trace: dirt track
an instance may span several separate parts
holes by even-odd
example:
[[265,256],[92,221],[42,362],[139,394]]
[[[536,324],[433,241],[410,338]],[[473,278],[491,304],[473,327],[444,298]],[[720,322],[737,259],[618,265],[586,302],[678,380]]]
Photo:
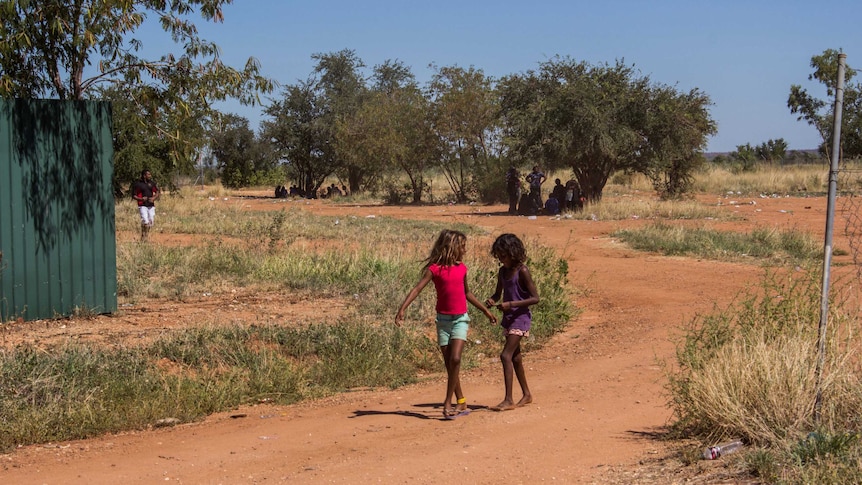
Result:
[[[482,226],[494,233],[509,232],[534,235],[568,259],[572,284],[579,289],[576,305],[586,310],[549,347],[524,357],[535,403],[513,411],[497,413],[484,409],[502,397],[501,371],[494,356],[481,368],[461,376],[473,414],[453,421],[440,420],[439,402],[444,378],[392,391],[359,391],[296,406],[251,406],[175,428],[108,436],[91,440],[27,447],[0,458],[0,482],[5,483],[225,483],[500,483],[677,483],[704,483],[722,480],[713,473],[700,473],[723,465],[713,461],[681,468],[669,444],[656,438],[671,417],[663,389],[663,375],[657,361],[673,357],[672,334],[695,315],[731,300],[743,286],[755,282],[763,271],[754,265],[662,257],[629,250],[607,236],[612,230],[645,221],[599,222],[504,216],[504,206],[382,207],[338,206],[322,201],[300,202],[304,209],[323,214],[381,215],[465,222]],[[759,225],[806,229],[822,239],[826,210],[826,198],[788,199],[755,199],[756,205],[724,206],[726,210],[739,212],[746,220],[720,225],[750,228]],[[147,315],[167,327],[182,325],[183,315],[194,315],[196,309],[153,303]],[[115,323],[138,329],[131,313]],[[275,208],[274,201],[263,199],[241,203]],[[53,329],[62,337],[74,328]],[[837,239],[835,247],[849,249],[846,243]]]

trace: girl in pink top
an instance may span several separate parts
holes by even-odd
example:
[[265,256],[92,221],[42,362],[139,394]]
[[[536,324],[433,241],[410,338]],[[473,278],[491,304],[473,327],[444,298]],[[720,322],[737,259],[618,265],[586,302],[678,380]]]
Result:
[[[470,413],[461,389],[459,376],[462,352],[467,336],[470,319],[467,312],[467,302],[480,309],[492,323],[496,323],[496,317],[470,292],[467,281],[467,268],[462,260],[466,252],[466,236],[459,231],[443,230],[439,235],[425,263],[423,274],[416,286],[410,291],[397,312],[395,322],[397,326],[401,326],[404,312],[430,281],[434,282],[437,295],[436,310],[437,314],[436,321],[438,340],[448,374],[446,396],[443,402],[443,415],[446,420]],[[454,407],[451,402],[453,393],[457,401]]]

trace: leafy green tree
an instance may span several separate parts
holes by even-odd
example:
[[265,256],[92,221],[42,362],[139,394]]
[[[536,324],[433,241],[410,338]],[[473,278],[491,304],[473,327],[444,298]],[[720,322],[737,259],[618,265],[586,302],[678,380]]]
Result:
[[211,146],[212,154],[217,161],[217,165],[222,174],[221,178],[222,184],[227,187],[236,188],[269,183],[275,181],[277,157],[266,140],[258,139],[250,128],[248,119],[235,115],[225,115],[218,126],[213,131]]
[[[179,0],[168,2],[161,0],[0,0],[0,96],[26,98],[35,97],[69,99],[98,98],[107,86],[113,86],[128,95],[129,106],[141,114],[151,134],[169,140],[169,163],[173,173],[182,165],[190,165],[205,142],[204,129],[188,130],[192,123],[204,128],[216,112],[212,102],[233,98],[247,104],[258,102],[257,93],[272,91],[274,83],[261,75],[258,62],[251,57],[242,69],[236,69],[221,63],[218,46],[201,38],[191,18],[198,13],[205,21],[222,22],[222,7],[232,0]],[[150,14],[183,50],[180,55],[166,54],[158,58],[146,58],[141,55],[143,43],[133,35]]]
[[[783,138],[779,138],[775,140],[771,139],[756,146],[753,146],[749,143],[737,146],[735,151],[728,153],[728,163],[732,164],[732,169],[738,171],[751,171],[755,169],[758,162],[764,162],[771,163],[783,161],[787,155],[787,145]],[[720,163],[725,160],[716,158],[715,163]]]
[[491,79],[485,76],[482,70],[472,68],[451,67],[437,67],[428,88],[431,99],[431,114],[434,126],[444,148],[440,162],[440,166],[453,193],[459,202],[466,202],[477,190],[476,179],[479,174],[489,171],[491,161],[499,150],[494,143],[499,139],[497,94],[493,88]]
[[735,151],[730,154],[730,158],[738,164],[740,171],[749,171],[754,170],[757,159],[757,155],[755,147],[752,147],[750,143],[746,143],[745,145],[738,145]]
[[116,87],[108,87],[99,94],[102,98],[111,102],[114,145],[114,160],[113,189],[115,197],[120,197],[130,189],[133,182],[139,178],[142,170],[149,169],[161,187],[170,184],[163,182],[165,176],[174,172],[169,162],[172,145],[168,138],[159,136],[151,130],[145,120],[157,114],[141,110],[125,92]]
[[338,168],[337,160],[332,156],[331,128],[324,119],[324,103],[313,78],[309,80],[285,87],[282,100],[273,102],[264,112],[272,119],[262,121],[262,137],[271,143],[279,158],[284,161],[288,173],[303,193],[312,196],[329,176]]
[[540,65],[539,71],[505,77],[499,85],[506,140],[510,148],[509,156],[522,165],[538,162],[547,170],[571,167],[584,196],[589,200],[599,200],[609,177],[614,171],[634,168],[636,160],[636,151],[641,142],[641,135],[631,124],[643,109],[642,99],[648,87],[647,80],[635,78],[633,69],[622,64],[593,66],[567,58],[557,57]]
[[663,198],[676,198],[687,192],[692,184],[695,170],[705,162],[702,152],[707,143],[707,137],[716,131],[715,123],[710,117],[707,109],[711,104],[709,97],[697,89],[693,89],[687,93],[680,93],[672,86],[658,85],[650,89],[642,115],[643,119],[639,122],[643,136],[641,145],[637,151],[639,162],[636,169],[650,178],[654,188]]
[[345,49],[338,52],[313,54],[312,59],[318,61],[313,73],[317,76],[316,87],[321,110],[321,130],[329,142],[321,145],[326,149],[322,156],[330,159],[327,163],[336,167],[336,171],[343,173],[347,179],[352,194],[361,191],[367,167],[362,163],[355,164],[350,162],[347,154],[339,153],[335,141],[338,124],[349,118],[359,109],[367,93],[365,81],[360,71],[365,65],[353,50]]
[[770,163],[783,161],[785,159],[787,151],[787,143],[782,137],[774,140],[772,139],[762,143],[755,148],[755,154],[758,160],[762,160]]
[[[816,55],[811,58],[810,66],[815,71],[808,76],[808,80],[816,80],[826,87],[827,100],[817,98],[799,85],[791,85],[787,104],[792,114],[796,114],[798,120],[804,120],[810,125],[816,128],[822,140],[820,151],[829,158],[832,146],[834,99],[837,90],[838,74],[838,56],[842,52],[827,48],[821,55]],[[843,157],[862,157],[862,84],[851,82],[857,72],[846,64],[841,133]]]
[[683,94],[670,87],[653,85],[647,77],[638,76],[635,70],[619,61],[614,64],[594,65],[558,57],[539,65],[539,71],[505,77],[499,85],[506,140],[510,150],[507,155],[522,165],[537,160],[547,169],[571,168],[587,200],[598,201],[610,175],[617,171],[638,171],[649,175],[662,195],[676,196],[686,189],[691,173],[701,161],[700,151],[715,128],[707,110],[710,98],[696,89]]
[[398,61],[386,61],[383,65],[375,66],[373,77],[374,83],[358,110],[340,122],[337,137],[339,150],[351,166],[360,167],[367,183],[379,180],[385,182],[389,192],[388,201],[397,202],[403,197],[393,174],[402,173],[407,176],[409,196],[413,203],[419,203],[426,188],[425,176],[428,168],[439,158],[438,142],[429,120],[429,104],[419,88],[411,71]]

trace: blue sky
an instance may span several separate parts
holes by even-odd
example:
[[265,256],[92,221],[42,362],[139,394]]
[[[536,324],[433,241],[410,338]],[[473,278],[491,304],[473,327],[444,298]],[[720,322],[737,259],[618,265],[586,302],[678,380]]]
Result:
[[[240,68],[251,55],[261,63],[263,74],[285,85],[306,79],[313,70],[312,54],[351,49],[370,68],[394,58],[411,68],[421,84],[431,77],[428,65],[474,67],[494,78],[535,69],[539,63],[558,55],[595,64],[623,60],[657,83],[673,85],[684,92],[695,87],[709,94],[714,104],[710,110],[719,132],[709,140],[708,151],[730,151],[742,143],[759,144],[769,139],[784,138],[791,149],[815,148],[820,142],[816,130],[790,113],[786,103],[791,84],[800,84],[819,97],[826,97],[820,84],[808,81],[810,58],[829,48],[845,50],[849,66],[862,67],[862,4],[859,0],[785,1],[690,0],[644,1],[625,0],[589,1],[438,1],[434,2],[317,0],[313,2],[238,0],[224,8],[224,24],[197,23],[203,37],[220,45],[225,62]],[[222,108],[246,117],[255,128],[263,118],[262,108],[230,104]],[[162,43],[143,31],[145,47]]]

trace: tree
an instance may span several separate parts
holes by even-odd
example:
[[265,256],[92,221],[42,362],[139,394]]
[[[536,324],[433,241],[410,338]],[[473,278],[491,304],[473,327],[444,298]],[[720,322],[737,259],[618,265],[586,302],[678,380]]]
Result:
[[236,188],[264,184],[271,181],[274,175],[277,159],[266,140],[258,139],[249,126],[249,122],[246,118],[235,115],[226,115],[221,121],[219,126],[213,130],[211,145],[212,154],[217,161],[221,174],[222,184],[227,187]]
[[615,65],[594,66],[567,58],[558,57],[541,64],[539,70],[504,78],[499,85],[506,140],[510,150],[509,156],[524,165],[537,160],[544,168],[551,170],[570,166],[583,194],[589,200],[599,200],[609,176],[615,171],[634,167],[636,151],[641,142],[641,134],[630,124],[644,107],[637,104],[648,86],[646,80],[634,78],[634,70],[618,61]]
[[[428,101],[420,90],[411,71],[398,61],[387,61],[375,67],[372,77],[374,83],[356,111],[339,122],[337,133],[338,149],[348,164],[360,169],[366,183],[385,179],[387,175],[397,172],[405,173],[409,181],[409,196],[414,204],[421,202],[423,193],[426,189],[425,172],[439,158],[438,141],[430,123]],[[401,189],[390,179],[387,184],[389,201],[401,201]]]
[[[124,93],[136,111],[146,115],[147,128],[152,134],[170,140],[170,165],[190,164],[204,143],[203,130],[187,131],[191,122],[205,128],[215,112],[212,102],[234,97],[246,105],[258,102],[258,92],[271,92],[275,83],[260,75],[258,62],[251,57],[242,70],[226,66],[219,60],[219,46],[201,39],[190,17],[198,12],[205,21],[223,21],[222,6],[233,0],[179,0],[168,2],[161,0],[1,0],[0,8],[0,96],[25,98],[40,97],[67,99],[98,98],[110,85]],[[142,42],[132,36],[151,13],[176,43],[184,47],[180,56],[169,53],[149,60],[141,56]]]
[[349,164],[347,155],[338,152],[335,141],[337,125],[353,115],[360,108],[367,91],[360,69],[366,66],[353,50],[345,49],[336,53],[314,54],[311,58],[318,61],[313,73],[318,77],[315,87],[318,91],[321,114],[321,129],[330,141],[324,144],[325,150],[322,156],[331,158],[330,163],[346,176],[352,194],[360,191],[365,173],[363,164]]
[[309,80],[285,87],[283,100],[274,102],[265,109],[265,113],[273,119],[262,122],[262,136],[271,143],[279,158],[284,161],[288,172],[305,194],[312,196],[320,187],[328,176],[335,172],[338,166],[332,154],[331,128],[324,122],[323,109],[323,101],[315,88],[316,84],[314,79]]
[[696,89],[683,94],[670,87],[653,85],[647,77],[639,77],[634,69],[620,62],[595,66],[567,58],[557,58],[540,65],[539,71],[505,77],[499,85],[506,140],[511,158],[522,163],[537,159],[549,170],[570,166],[585,198],[593,201],[600,200],[604,186],[612,173],[619,171],[638,171],[649,175],[663,195],[677,195],[685,188],[688,175],[696,166],[707,135],[715,129],[707,111],[710,99]]
[[756,149],[749,143],[744,144],[746,145],[738,145],[735,151],[730,154],[730,158],[737,163],[740,171],[750,171],[754,170],[757,159]]
[[[799,85],[791,85],[787,104],[792,114],[796,114],[798,120],[804,120],[810,125],[816,128],[822,140],[819,150],[829,158],[832,146],[834,98],[837,90],[838,55],[842,52],[827,48],[821,55],[816,55],[811,58],[810,66],[815,71],[808,76],[809,81],[816,80],[826,87],[827,100],[818,99]],[[850,82],[857,72],[848,65],[845,69],[845,78],[841,134],[843,157],[862,157],[862,84]]]
[[159,181],[160,186],[170,185],[162,182],[164,176],[173,173],[169,160],[172,147],[168,138],[158,136],[149,129],[146,121],[157,114],[143,111],[121,90],[116,87],[108,87],[99,93],[102,98],[111,102],[112,110],[114,157],[113,190],[115,197],[121,197],[127,190],[131,190],[132,183],[137,180],[144,169],[150,170],[154,178]]
[[490,79],[480,70],[471,67],[467,69],[453,66],[437,68],[429,84],[429,94],[431,98],[431,114],[434,126],[444,148],[440,162],[440,166],[458,202],[465,202],[476,190],[476,175],[488,172],[490,160],[500,150],[493,145],[498,136],[498,115],[497,98]]
[[637,151],[639,160],[636,170],[646,175],[651,181],[657,192],[664,198],[673,198],[681,196],[689,190],[693,181],[694,173],[705,161],[702,152],[706,145],[708,136],[715,133],[716,127],[707,110],[711,103],[708,96],[697,89],[693,89],[687,93],[680,93],[672,86],[658,85],[651,88],[645,101],[647,106],[643,111],[643,118],[638,122],[641,126],[642,142]]
[[[733,169],[739,171],[751,171],[755,169],[757,162],[765,162],[769,163],[780,162],[784,160],[787,154],[787,145],[783,138],[779,138],[775,140],[771,139],[756,146],[753,146],[749,143],[737,146],[735,151],[731,152],[728,157],[730,162],[733,162]],[[723,162],[723,159],[717,159],[713,161],[719,163]]]
[[786,155],[787,149],[787,143],[782,137],[774,140],[772,139],[762,143],[755,148],[755,154],[758,159],[771,163],[783,161]]

